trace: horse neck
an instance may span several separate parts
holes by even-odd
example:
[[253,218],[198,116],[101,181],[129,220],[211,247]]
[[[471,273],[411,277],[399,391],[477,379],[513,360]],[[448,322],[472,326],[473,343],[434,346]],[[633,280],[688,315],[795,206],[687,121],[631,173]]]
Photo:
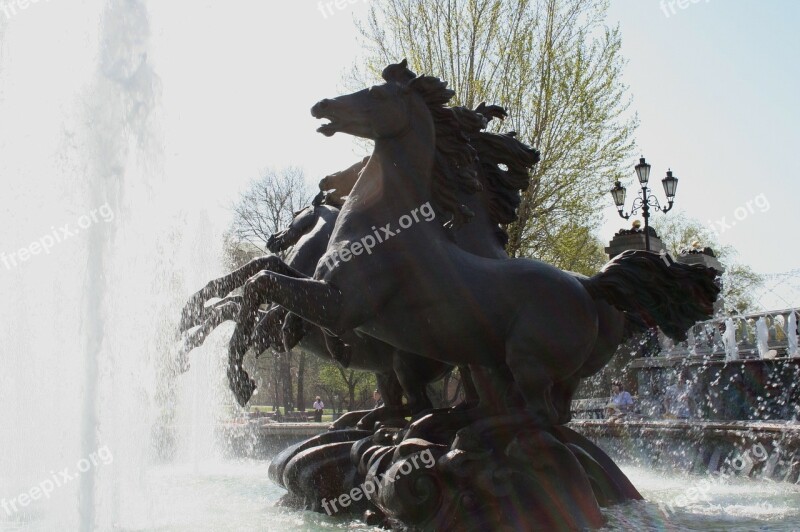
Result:
[[499,227],[490,217],[485,187],[484,191],[468,195],[464,194],[460,199],[475,215],[470,221],[459,228],[456,234],[456,240],[460,248],[470,253],[489,258],[509,258],[498,236]]
[[368,222],[373,224],[401,216],[431,200],[431,184],[435,143],[432,124],[429,132],[424,128],[412,129],[397,137],[376,140],[373,154],[355,185],[343,210],[349,213],[356,212],[367,214]]
[[313,275],[315,269],[320,257],[324,254],[333,231],[339,210],[329,206],[321,206],[316,209],[317,221],[311,230],[301,237],[297,243],[293,246],[286,259],[286,263],[293,268],[308,275]]
[[351,192],[357,181],[360,173],[366,165],[370,157],[365,157],[360,161],[352,165],[338,174],[336,179],[340,181],[337,185],[336,189],[344,195],[347,195]]

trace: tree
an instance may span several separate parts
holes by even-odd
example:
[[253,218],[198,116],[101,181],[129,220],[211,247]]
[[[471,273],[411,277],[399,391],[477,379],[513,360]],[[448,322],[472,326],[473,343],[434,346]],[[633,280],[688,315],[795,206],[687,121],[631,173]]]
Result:
[[376,387],[374,374],[365,371],[346,369],[337,364],[327,363],[320,370],[318,387],[325,394],[332,405],[336,406],[336,397],[340,397],[339,408],[346,397],[347,399],[347,408],[351,411],[363,406],[366,398],[370,396],[370,391]]
[[265,170],[260,177],[252,182],[232,208],[234,215],[231,230],[231,239],[240,245],[246,243],[261,251],[262,255],[267,253],[267,241],[272,234],[286,228],[292,220],[295,213],[311,203],[313,195],[306,183],[302,169],[290,166],[279,171],[272,169]]
[[605,251],[604,245],[589,227],[564,225],[559,229],[549,247],[541,250],[537,258],[553,264],[557,263],[560,268],[589,276],[596,274],[608,261],[608,256]]
[[753,271],[749,266],[735,262],[737,251],[731,246],[723,246],[719,244],[715,232],[697,220],[689,217],[679,211],[673,212],[668,215],[656,218],[652,224],[669,253],[676,257],[682,250],[691,248],[695,242],[701,247],[710,247],[726,269],[722,277],[722,294],[725,304],[725,311],[732,314],[752,312],[758,310],[754,291],[764,283],[764,277]]
[[253,259],[264,255],[262,250],[248,243],[237,240],[232,228],[229,228],[223,235],[223,258],[224,266],[231,271],[237,269]]
[[367,19],[358,25],[366,51],[362,67],[353,69],[353,84],[361,87],[377,79],[382,68],[405,57],[415,72],[433,74],[447,80],[456,94],[451,104],[474,107],[482,101],[502,105],[511,112],[510,125],[524,141],[540,150],[543,156],[533,172],[530,188],[523,193],[517,221],[509,226],[509,255],[542,257],[562,268],[568,263],[586,265],[596,263],[597,246],[582,246],[579,238],[564,239],[566,229],[579,226],[591,233],[599,225],[602,198],[612,182],[629,174],[637,117],[625,117],[630,101],[621,78],[622,60],[620,30],[603,26],[609,3],[605,0],[388,0],[372,5]]

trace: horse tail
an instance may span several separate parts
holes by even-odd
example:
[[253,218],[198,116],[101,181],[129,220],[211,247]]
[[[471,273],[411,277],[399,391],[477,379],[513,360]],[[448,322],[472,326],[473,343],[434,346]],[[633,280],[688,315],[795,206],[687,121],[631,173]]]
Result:
[[590,278],[579,280],[594,299],[600,299],[629,314],[631,319],[644,322],[648,327],[658,326],[668,336],[677,341],[685,340],[688,329],[696,323],[710,318],[713,314],[713,306],[720,291],[716,278],[719,271],[700,265],[688,265],[675,262],[667,255],[638,250],[628,250],[617,256],[604,266],[599,273]]

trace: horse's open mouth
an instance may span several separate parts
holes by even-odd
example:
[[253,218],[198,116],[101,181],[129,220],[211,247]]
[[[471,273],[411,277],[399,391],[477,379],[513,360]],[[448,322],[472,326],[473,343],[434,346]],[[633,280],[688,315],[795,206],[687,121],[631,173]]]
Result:
[[318,127],[316,131],[324,135],[329,137],[341,130],[341,124],[337,124],[337,115],[335,102],[326,99],[319,102],[312,107],[311,113],[314,118],[321,119],[327,119],[329,122]]
[[319,127],[316,131],[324,135],[329,137],[335,134],[338,130],[333,122],[329,122]]

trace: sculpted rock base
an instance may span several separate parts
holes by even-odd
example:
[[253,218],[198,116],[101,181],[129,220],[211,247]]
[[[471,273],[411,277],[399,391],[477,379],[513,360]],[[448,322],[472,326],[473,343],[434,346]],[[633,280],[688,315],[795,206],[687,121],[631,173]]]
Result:
[[[642,498],[627,478],[600,448],[565,426],[536,428],[524,414],[490,417],[471,422],[459,429],[452,428],[456,419],[462,422],[467,418],[462,414],[436,413],[428,416],[410,428],[379,426],[375,431],[339,427],[285,450],[270,464],[270,477],[289,491],[281,503],[297,508],[339,515],[359,515],[368,523],[406,530],[571,530],[602,527],[604,520],[599,508]],[[425,437],[423,426],[429,427],[430,438]],[[354,415],[350,421],[355,426],[359,420]],[[441,441],[449,433],[450,441]]]

